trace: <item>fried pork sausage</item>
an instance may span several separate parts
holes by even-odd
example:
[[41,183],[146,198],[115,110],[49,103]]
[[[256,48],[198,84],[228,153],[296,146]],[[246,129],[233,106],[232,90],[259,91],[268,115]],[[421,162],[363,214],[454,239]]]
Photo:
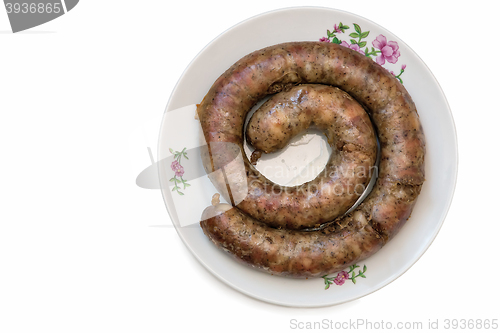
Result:
[[[296,277],[320,276],[339,270],[374,253],[397,234],[410,215],[424,180],[425,139],[416,108],[409,94],[403,86],[393,75],[370,59],[357,52],[333,43],[315,42],[292,42],[272,46],[253,52],[231,66],[213,85],[198,108],[198,113],[208,147],[207,152],[203,157],[205,168],[209,173],[223,168],[239,148],[243,152],[243,128],[245,116],[254,104],[265,96],[301,83],[323,84],[338,87],[350,95],[367,110],[377,131],[381,149],[377,182],[369,196],[351,213],[337,218],[332,224],[336,228],[319,231],[297,231],[272,228],[251,217],[259,210],[255,203],[268,193],[264,185],[266,181],[244,156],[244,166],[249,194],[237,206],[215,216],[206,215],[201,225],[205,233],[216,245],[227,250],[235,257],[254,267],[273,273]],[[307,209],[309,202],[305,199],[295,203]],[[342,260],[333,259],[349,252],[355,253]],[[279,246],[267,247],[266,237]],[[309,266],[300,258],[310,258],[312,262]],[[327,237],[317,234],[326,231]],[[328,238],[333,243],[328,245]]]

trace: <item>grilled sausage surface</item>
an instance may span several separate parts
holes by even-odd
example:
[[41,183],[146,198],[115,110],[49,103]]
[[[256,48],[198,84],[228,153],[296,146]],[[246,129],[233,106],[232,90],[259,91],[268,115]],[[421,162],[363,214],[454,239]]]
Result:
[[[244,199],[232,208],[208,207],[221,214],[205,214],[201,226],[206,235],[218,246],[226,250],[236,258],[252,266],[271,273],[295,277],[307,277],[320,276],[337,271],[373,254],[397,234],[410,215],[424,180],[424,162],[425,146],[424,135],[414,103],[406,90],[394,76],[370,59],[352,50],[333,43],[315,42],[292,42],[272,46],[253,52],[231,66],[213,85],[198,108],[198,114],[208,147],[203,159],[206,171],[213,172],[231,164],[236,155],[242,156],[243,179],[239,175],[231,188],[244,187],[248,189]],[[320,84],[338,87],[347,93],[366,109],[377,131],[381,150],[377,181],[370,195],[351,213],[337,218],[324,229],[312,231],[294,231],[289,229],[297,228],[293,222],[286,221],[283,229],[272,228],[254,217],[267,213],[259,208],[258,200],[270,200],[264,207],[275,208],[268,182],[250,163],[243,152],[243,128],[245,116],[254,104],[268,94],[288,89],[293,85],[306,83]],[[305,196],[302,201],[291,201],[290,206],[297,205],[301,211],[309,208],[311,204]],[[217,188],[227,187],[220,176],[214,183]]]

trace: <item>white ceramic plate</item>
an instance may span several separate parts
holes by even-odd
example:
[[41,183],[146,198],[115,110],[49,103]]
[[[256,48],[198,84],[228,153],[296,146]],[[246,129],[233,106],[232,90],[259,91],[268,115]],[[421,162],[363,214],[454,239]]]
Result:
[[[227,284],[245,294],[267,302],[289,306],[308,307],[334,305],[362,297],[385,286],[400,276],[418,260],[430,245],[439,231],[451,203],[456,181],[458,160],[456,133],[451,113],[444,94],[430,71],[417,55],[405,44],[389,31],[366,19],[346,12],[326,8],[301,7],[284,9],[263,14],[249,19],[229,29],[214,40],[202,50],[190,64],[177,83],[167,106],[160,135],[158,157],[165,162],[159,169],[159,173],[163,196],[170,215],[180,237],[198,260],[212,273]],[[384,66],[398,76],[404,64],[405,69],[400,78],[416,103],[426,137],[426,181],[411,217],[400,233],[379,252],[358,265],[367,267],[366,278],[358,278],[356,285],[348,280],[341,286],[333,285],[326,291],[323,279],[302,280],[279,277],[256,271],[236,262],[213,245],[204,235],[198,223],[203,209],[208,206],[215,189],[204,174],[198,154],[199,140],[199,123],[194,117],[194,104],[200,102],[215,80],[228,68],[243,56],[255,50],[278,43],[291,41],[316,40],[327,36],[327,30],[334,34],[329,40],[337,39],[352,44],[351,39],[362,44],[363,50],[378,51],[379,44],[372,42],[377,39],[397,42],[400,54],[398,58],[386,59]],[[348,36],[356,32],[356,24],[362,32],[363,38]],[[346,27],[343,32],[334,32],[335,26],[341,23]],[[179,189],[173,188],[175,180],[188,183],[178,183]],[[187,153],[173,156],[176,151]]]

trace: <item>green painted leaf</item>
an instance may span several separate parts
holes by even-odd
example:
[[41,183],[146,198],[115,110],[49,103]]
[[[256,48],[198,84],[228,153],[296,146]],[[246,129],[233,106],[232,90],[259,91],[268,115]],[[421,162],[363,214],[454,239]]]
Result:
[[368,37],[369,33],[369,31],[367,31],[362,33],[361,34],[361,38],[365,38]]
[[368,42],[364,41],[360,43],[358,43],[358,44],[360,48],[365,47],[367,43]]
[[353,39],[350,40],[351,44],[357,44],[357,41]]
[[174,152],[172,148],[169,148],[169,150],[173,155],[174,153]]
[[351,37],[354,38],[359,38],[359,34],[354,32],[348,35]]
[[353,26],[354,24],[355,31],[359,33],[360,34],[362,33],[361,30],[360,26],[358,24],[354,23]]
[[334,37],[332,41],[332,43],[339,44],[341,44],[341,41],[336,37]]

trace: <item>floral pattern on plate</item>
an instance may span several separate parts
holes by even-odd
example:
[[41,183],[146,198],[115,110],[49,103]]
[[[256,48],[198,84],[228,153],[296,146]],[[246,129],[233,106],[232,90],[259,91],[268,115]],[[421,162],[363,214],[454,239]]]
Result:
[[[362,31],[361,27],[357,24],[353,22],[354,30],[356,30],[348,35],[350,37],[349,42],[339,39],[343,37],[347,30],[351,29],[350,26],[345,25],[341,22],[338,25],[334,24],[333,31],[327,30],[327,36],[319,39],[319,41],[335,43],[349,48],[371,58],[375,57],[374,61],[381,65],[385,65],[387,60],[387,62],[393,64],[397,63],[401,55],[399,49],[399,44],[395,41],[387,41],[387,38],[381,34],[376,37],[371,43],[371,49],[367,46],[368,42],[367,38],[370,34],[370,31]],[[404,63],[400,68],[400,73],[396,75],[393,71],[389,71],[403,84],[401,77],[407,67]]]
[[174,173],[174,177],[170,178],[170,182],[174,182],[175,186],[173,187],[172,191],[176,191],[180,195],[184,195],[184,193],[180,191],[180,187],[177,185],[182,184],[183,186],[183,191],[187,187],[192,186],[186,182],[183,178],[184,173],[184,169],[181,163],[182,156],[183,157],[188,160],[186,149],[185,147],[182,151],[174,151],[171,147],[169,150],[174,156],[174,160],[171,165],[171,168]]
[[[367,277],[363,274],[365,273],[367,269],[366,265],[363,266],[363,270],[359,270],[357,275],[355,272],[355,269],[361,267],[356,264],[350,266],[348,272],[344,271],[339,272],[336,277],[328,277],[327,275],[321,276],[324,280],[325,286],[325,290],[329,288],[333,283],[340,286],[344,284],[346,280],[351,280],[355,285],[356,283],[356,278],[360,277],[365,278]],[[351,276],[349,275],[352,274]]]

